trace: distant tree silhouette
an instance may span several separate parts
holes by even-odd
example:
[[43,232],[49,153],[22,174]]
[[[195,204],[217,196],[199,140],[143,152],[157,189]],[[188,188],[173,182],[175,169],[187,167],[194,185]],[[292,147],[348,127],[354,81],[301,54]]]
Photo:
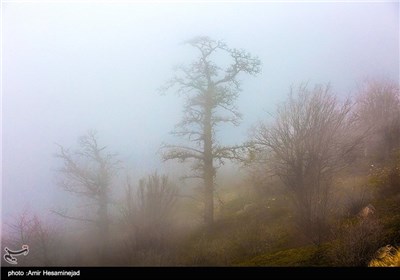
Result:
[[104,260],[108,246],[109,230],[110,219],[109,221],[108,205],[110,201],[110,189],[112,177],[116,173],[119,161],[115,159],[115,155],[106,152],[106,146],[100,146],[98,142],[98,137],[96,131],[89,131],[87,134],[79,138],[78,149],[73,152],[59,145],[59,152],[55,155],[61,160],[63,165],[59,171],[62,175],[58,183],[64,190],[78,196],[94,201],[97,206],[97,213],[96,217],[84,217],[70,216],[64,213],[53,211],[62,217],[80,221],[94,223],[98,228],[98,235],[102,243],[101,256]]
[[375,160],[388,160],[394,150],[400,148],[400,94],[399,87],[393,82],[382,80],[369,80],[364,83],[361,88],[357,97],[356,113],[362,126],[370,132],[365,144],[365,155]]

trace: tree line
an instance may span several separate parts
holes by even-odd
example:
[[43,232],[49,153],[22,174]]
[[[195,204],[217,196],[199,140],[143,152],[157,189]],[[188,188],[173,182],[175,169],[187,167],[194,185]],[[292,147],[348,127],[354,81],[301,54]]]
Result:
[[[212,233],[214,226],[215,181],[219,169],[226,161],[234,161],[247,170],[260,170],[261,176],[276,176],[287,190],[294,208],[298,228],[313,244],[322,244],[329,234],[334,201],[332,191],[337,175],[356,166],[378,165],[388,160],[400,146],[400,97],[398,84],[387,80],[368,80],[362,84],[356,98],[339,98],[330,85],[311,85],[307,83],[291,86],[287,100],[277,105],[273,117],[255,124],[247,141],[231,146],[222,145],[217,130],[227,124],[239,126],[241,115],[235,103],[241,90],[240,76],[247,75],[255,76],[261,72],[261,61],[246,51],[229,47],[224,42],[205,37],[196,37],[185,43],[195,49],[198,55],[191,63],[177,67],[172,78],[161,87],[161,92],[175,92],[185,100],[182,119],[172,132],[176,137],[186,141],[186,145],[169,143],[161,145],[162,161],[175,160],[184,163],[189,163],[192,171],[186,178],[200,179],[202,187],[201,199],[204,225],[207,232]],[[67,192],[92,203],[96,209],[89,215],[71,215],[66,212],[54,211],[58,216],[94,225],[101,245],[98,252],[100,264],[108,261],[113,220],[110,209],[113,180],[118,174],[121,162],[106,146],[101,144],[95,131],[91,131],[79,138],[77,147],[71,150],[59,145],[56,156],[62,165],[57,176],[59,186]],[[125,240],[126,247],[139,251],[143,248],[155,248],[165,246],[164,235],[169,229],[170,214],[179,195],[178,187],[170,182],[167,176],[156,172],[139,180],[137,186],[127,177],[123,201],[118,207],[124,232],[128,236]],[[38,238],[46,234],[37,216],[29,219],[25,213],[21,224],[12,225],[17,237],[25,238],[26,231]],[[44,250],[44,257],[49,263],[48,250]],[[221,56],[228,62],[216,64]]]

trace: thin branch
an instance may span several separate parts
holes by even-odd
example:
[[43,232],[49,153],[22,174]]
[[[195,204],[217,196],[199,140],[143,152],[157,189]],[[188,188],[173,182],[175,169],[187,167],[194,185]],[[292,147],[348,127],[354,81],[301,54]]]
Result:
[[96,223],[96,224],[99,223],[95,220],[90,219],[86,218],[79,217],[75,217],[63,214],[63,213],[53,210],[51,210],[52,213],[57,215],[61,217],[73,220],[85,222]]

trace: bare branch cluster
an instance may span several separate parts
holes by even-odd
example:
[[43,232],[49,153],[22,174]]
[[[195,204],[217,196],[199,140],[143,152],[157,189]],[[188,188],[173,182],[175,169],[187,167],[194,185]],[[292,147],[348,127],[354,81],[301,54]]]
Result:
[[35,214],[25,209],[15,218],[13,223],[7,224],[5,232],[7,246],[11,246],[11,248],[18,248],[22,245],[28,245],[30,249],[30,253],[31,259],[22,261],[26,261],[22,265],[50,265],[53,263],[56,251],[54,247],[56,246],[56,232],[54,228],[45,223]]
[[105,262],[108,250],[109,242],[108,244],[110,222],[108,210],[108,206],[110,202],[110,190],[112,177],[117,172],[119,163],[115,155],[106,152],[106,146],[99,145],[96,132],[90,131],[80,138],[78,149],[74,152],[59,146],[60,150],[56,157],[60,158],[63,164],[59,171],[62,175],[59,185],[66,191],[74,194],[94,201],[97,208],[96,217],[80,217],[69,215],[64,212],[58,211],[52,211],[61,217],[78,221],[94,223],[97,227],[99,237],[102,243],[99,256],[101,262]]
[[387,160],[393,150],[400,148],[400,92],[399,87],[393,82],[372,80],[364,83],[357,97],[356,112],[356,116],[360,123],[360,127],[368,131],[368,138],[365,144],[365,155],[375,160]]
[[[215,127],[222,123],[231,123],[238,126],[241,115],[234,104],[240,90],[240,83],[237,79],[240,73],[244,73],[255,75],[261,71],[261,61],[244,50],[232,49],[228,48],[224,42],[211,39],[208,37],[197,37],[186,42],[199,51],[200,55],[197,60],[192,63],[188,66],[179,66],[175,68],[177,74],[162,88],[163,92],[173,87],[179,93],[186,95],[186,102],[184,106],[184,115],[182,120],[176,127],[172,133],[177,136],[184,137],[195,144],[199,149],[203,149],[204,145],[206,114],[209,109],[211,113],[209,124],[212,130],[213,143],[217,144],[215,138]],[[163,145],[166,151],[163,155],[163,160],[177,159],[184,162],[188,159],[194,159],[200,161],[204,160],[204,155],[202,151],[184,146]],[[238,146],[228,147],[221,147],[217,146],[212,157],[221,162],[225,159],[231,159],[238,158],[236,149],[242,148]],[[222,52],[231,57],[231,64],[224,69],[216,65],[212,60],[212,55],[218,52]],[[224,111],[229,114],[223,114]]]
[[116,154],[105,153],[106,146],[99,146],[96,132],[90,131],[87,135],[83,136],[79,139],[79,149],[73,152],[59,145],[59,151],[56,155],[56,157],[61,159],[63,164],[59,171],[63,175],[58,184],[67,191],[90,199],[98,199],[102,192],[107,192],[110,184],[110,180],[117,170],[119,162],[116,158]]
[[341,103],[332,93],[329,86],[317,85],[311,90],[303,83],[296,90],[292,89],[288,100],[278,107],[274,124],[260,124],[256,129],[254,139],[255,149],[268,152],[273,174],[279,176],[289,190],[294,194],[295,202],[301,220],[301,225],[307,228],[307,232],[315,232],[317,236],[313,241],[317,243],[321,242],[322,231],[329,209],[330,189],[334,173],[348,165],[347,157],[356,147],[362,143],[363,135],[354,135],[355,120],[351,115],[352,102],[348,99]]
[[166,237],[170,224],[178,194],[178,190],[176,186],[170,183],[166,175],[159,175],[155,172],[147,177],[139,180],[139,185],[135,196],[134,187],[128,178],[127,183],[126,191],[125,195],[126,199],[122,209],[123,217],[131,236],[130,240],[134,248],[142,247],[149,247],[154,248],[162,245],[163,241]]

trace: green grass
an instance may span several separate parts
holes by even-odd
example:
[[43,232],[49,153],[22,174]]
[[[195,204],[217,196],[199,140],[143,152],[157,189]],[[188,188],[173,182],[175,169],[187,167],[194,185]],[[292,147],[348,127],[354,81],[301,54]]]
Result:
[[308,266],[315,265],[315,257],[319,249],[315,246],[306,246],[308,247],[303,247],[285,250],[267,254],[261,255],[244,262],[237,264],[243,266]]
[[373,202],[377,210],[377,216],[384,226],[386,234],[387,242],[393,244],[400,244],[400,197],[396,196],[385,199],[383,199]]

